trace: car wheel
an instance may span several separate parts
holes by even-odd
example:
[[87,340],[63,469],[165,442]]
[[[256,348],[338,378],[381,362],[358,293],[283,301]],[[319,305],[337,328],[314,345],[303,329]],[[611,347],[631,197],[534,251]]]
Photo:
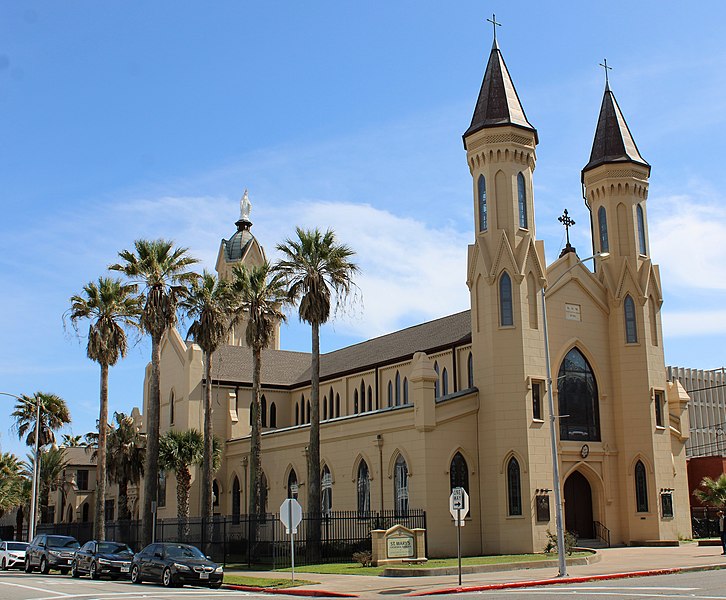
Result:
[[74,578],[79,578],[81,574],[80,573],[78,569],[77,561],[73,561],[73,562],[71,566],[71,576]]
[[134,564],[131,570],[131,582],[135,584],[140,584],[142,583],[142,579],[139,566]]
[[1,563],[0,565],[0,569],[5,570],[7,570],[7,565],[6,560],[7,559],[3,558]]
[[174,583],[172,574],[170,568],[166,567],[163,572],[162,577],[162,585],[165,587],[173,587]]
[[28,558],[26,558],[24,565],[24,569],[25,573],[32,573],[33,569],[30,563],[30,559]]
[[48,574],[50,570],[48,563],[48,562],[45,556],[41,557],[39,566],[41,573],[46,574]]
[[100,574],[98,572],[98,568],[96,563],[92,562],[90,569],[89,574],[92,579],[98,579],[100,578]]

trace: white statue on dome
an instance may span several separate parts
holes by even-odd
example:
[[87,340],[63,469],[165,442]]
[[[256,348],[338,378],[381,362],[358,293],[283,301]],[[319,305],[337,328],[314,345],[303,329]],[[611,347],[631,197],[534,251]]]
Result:
[[250,221],[250,216],[251,208],[252,206],[248,196],[248,191],[249,190],[245,189],[242,199],[240,201],[240,219],[244,221]]

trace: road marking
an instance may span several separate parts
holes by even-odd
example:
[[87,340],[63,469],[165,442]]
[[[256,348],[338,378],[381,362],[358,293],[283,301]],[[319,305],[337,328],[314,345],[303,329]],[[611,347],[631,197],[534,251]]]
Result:
[[72,595],[67,593],[53,591],[46,588],[41,588],[3,581],[0,581],[0,585],[5,585],[22,588],[35,591],[40,591],[42,592],[56,594],[57,596],[68,597]]
[[667,591],[693,591],[701,588],[695,587],[675,587],[653,586],[578,586],[577,590],[637,590],[654,591],[658,590]]
[[[163,596],[195,596],[199,597],[224,596],[228,598],[232,598],[236,596],[253,597],[267,597],[267,595],[250,592],[246,592],[230,590],[211,590],[197,589],[166,591],[167,590],[150,588],[145,590],[143,589],[131,592],[110,592],[98,593],[98,591],[84,594],[62,594],[63,598],[73,599],[82,598],[90,600],[99,600],[103,598],[111,599],[116,598],[124,598],[127,600],[132,600],[136,598],[152,598]],[[28,600],[58,600],[57,596],[50,597],[34,598]],[[49,590],[39,590],[47,592]],[[59,594],[58,592],[50,592]]]
[[[618,589],[630,589],[628,588],[612,588],[607,591],[594,591],[581,588],[572,588],[568,589],[564,588],[546,590],[527,588],[527,594],[554,595],[558,596],[573,595],[583,595],[588,594],[594,596],[603,596],[609,598],[623,597],[644,598],[663,598],[682,599],[686,598],[700,600],[725,600],[726,596],[722,595],[718,596],[704,596],[692,594],[669,594],[647,593],[614,593]],[[506,591],[517,593],[523,591],[520,589],[512,589]],[[44,600],[54,600],[49,598]],[[649,588],[653,590],[658,588]]]

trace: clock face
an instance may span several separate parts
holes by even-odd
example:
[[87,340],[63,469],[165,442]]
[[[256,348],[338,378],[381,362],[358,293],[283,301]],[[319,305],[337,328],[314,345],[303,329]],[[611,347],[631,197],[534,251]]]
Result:
[[587,457],[589,454],[589,447],[586,443],[585,445],[583,445],[580,452],[581,456],[583,459]]

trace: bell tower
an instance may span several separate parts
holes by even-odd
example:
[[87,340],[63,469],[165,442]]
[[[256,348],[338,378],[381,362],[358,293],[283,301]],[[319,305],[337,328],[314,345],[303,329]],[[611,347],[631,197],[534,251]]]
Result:
[[[542,548],[546,527],[537,527],[532,507],[535,489],[551,487],[550,469],[535,469],[535,465],[546,466],[547,427],[529,427],[533,419],[545,419],[543,414],[533,415],[533,396],[541,393],[540,385],[544,380],[543,339],[539,293],[545,280],[543,244],[535,239],[533,177],[536,161],[537,132],[527,118],[496,39],[496,21],[492,19],[495,35],[472,120],[463,138],[473,183],[474,241],[468,248],[467,284],[470,290],[474,368],[474,383],[479,391],[479,459],[483,485],[479,495],[481,499],[482,548],[486,552],[531,552]],[[521,498],[513,498],[508,494],[507,480],[509,476],[521,479]]]

